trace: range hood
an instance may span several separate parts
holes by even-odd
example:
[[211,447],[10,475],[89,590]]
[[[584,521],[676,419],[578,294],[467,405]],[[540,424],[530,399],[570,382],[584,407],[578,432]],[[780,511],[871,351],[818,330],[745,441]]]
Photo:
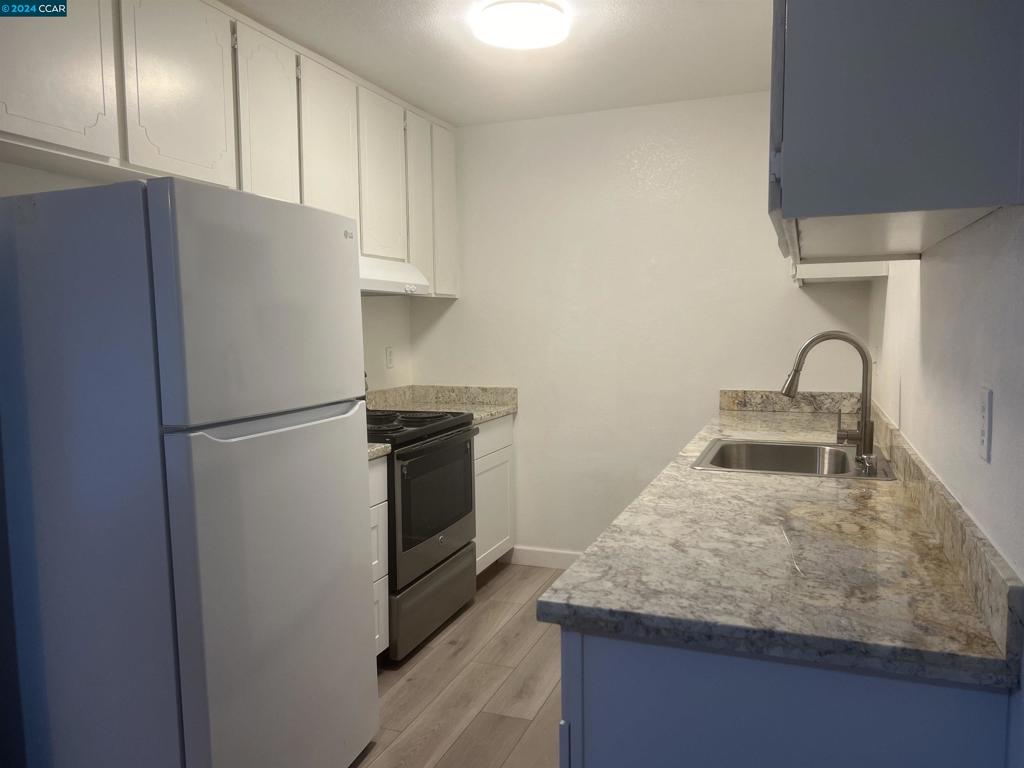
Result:
[[359,257],[360,290],[362,294],[429,295],[431,289],[429,281],[420,270],[408,262],[364,256]]

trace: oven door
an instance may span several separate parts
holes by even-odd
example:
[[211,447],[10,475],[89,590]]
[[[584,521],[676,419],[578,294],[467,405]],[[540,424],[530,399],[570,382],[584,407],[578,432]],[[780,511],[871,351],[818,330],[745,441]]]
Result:
[[475,536],[474,470],[473,437],[479,430],[474,426],[401,449],[392,454],[391,492],[389,496],[392,519],[390,542],[392,556],[391,585],[393,591],[400,590],[469,543]]

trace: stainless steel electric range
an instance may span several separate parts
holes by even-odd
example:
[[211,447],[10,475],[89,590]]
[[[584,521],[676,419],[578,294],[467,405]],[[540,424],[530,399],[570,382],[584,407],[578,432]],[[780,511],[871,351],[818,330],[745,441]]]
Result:
[[389,657],[401,660],[474,596],[476,583],[474,476],[473,436],[478,433],[469,413],[370,410],[367,415],[369,441],[390,443],[393,451],[388,455],[389,571]]

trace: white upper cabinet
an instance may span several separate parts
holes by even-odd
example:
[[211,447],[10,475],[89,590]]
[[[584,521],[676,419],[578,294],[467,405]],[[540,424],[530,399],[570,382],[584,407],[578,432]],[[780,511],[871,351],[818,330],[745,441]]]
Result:
[[301,72],[300,85],[302,196],[303,203],[359,220],[358,127],[356,86],[352,81],[303,55],[300,65]]
[[198,0],[122,0],[122,22],[128,161],[142,167],[233,187],[237,186],[237,175],[230,17]]
[[409,261],[421,271],[433,285],[434,269],[434,231],[431,125],[426,119],[407,111],[405,115],[406,123],[406,160],[408,195],[408,243]]
[[402,107],[360,86],[359,91],[359,167],[361,230],[361,247],[363,255],[402,260],[408,260],[407,216],[404,120],[405,112]]
[[236,26],[240,178],[242,190],[295,203],[300,202],[298,102],[295,51],[242,23]]
[[459,288],[459,255],[456,196],[456,157],[454,133],[433,123],[432,132],[434,230],[434,293],[440,296],[457,297]]
[[0,130],[27,137],[105,156],[117,156],[119,144],[113,33],[112,0],[76,0],[68,5],[67,18],[32,18],[4,19],[0,31]]
[[6,160],[101,181],[160,175],[177,176],[245,190],[256,195],[309,205],[348,217],[356,222],[364,291],[457,297],[459,286],[455,138],[453,132],[371,87],[358,86],[341,68],[214,0],[75,0],[64,19],[22,18],[0,24],[0,147]]
[[1021,52],[1024,38],[1024,4],[1018,0],[949,0],[943,3],[932,0],[775,0],[769,176],[769,206],[785,253],[799,263],[862,258],[916,258],[920,252],[985,214],[991,207],[1024,202],[1024,150],[1021,105],[1024,81]]

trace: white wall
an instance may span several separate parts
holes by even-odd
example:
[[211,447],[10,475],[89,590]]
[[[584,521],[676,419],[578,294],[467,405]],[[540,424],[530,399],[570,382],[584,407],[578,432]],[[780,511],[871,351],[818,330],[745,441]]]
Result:
[[[370,389],[381,389],[414,383],[413,377],[414,365],[410,321],[410,298],[403,296],[367,296],[362,298],[362,310],[365,366]],[[386,368],[385,347],[392,347],[393,368]]]
[[[876,372],[879,395],[876,401],[900,426],[903,433],[1018,572],[1024,576],[1024,207],[1001,209],[926,251],[920,262],[892,262],[887,286],[879,285],[872,293],[872,342],[879,360]],[[991,465],[979,458],[975,439],[979,431],[979,388],[984,385],[994,390]]]
[[96,185],[98,182],[53,173],[36,169],[0,162],[0,197],[22,194],[27,194],[62,189]]
[[[778,388],[800,344],[813,333],[833,326],[867,336],[868,284],[823,285],[800,289],[790,281],[767,214],[767,158],[768,94],[745,95],[459,129],[459,190],[463,257],[461,298],[455,302],[418,301],[411,303],[416,382],[518,385],[520,409],[517,423],[518,545],[581,550],[617,515],[716,411],[719,388]],[[830,343],[812,354],[803,380],[808,388],[857,389],[860,363],[854,350]]]

